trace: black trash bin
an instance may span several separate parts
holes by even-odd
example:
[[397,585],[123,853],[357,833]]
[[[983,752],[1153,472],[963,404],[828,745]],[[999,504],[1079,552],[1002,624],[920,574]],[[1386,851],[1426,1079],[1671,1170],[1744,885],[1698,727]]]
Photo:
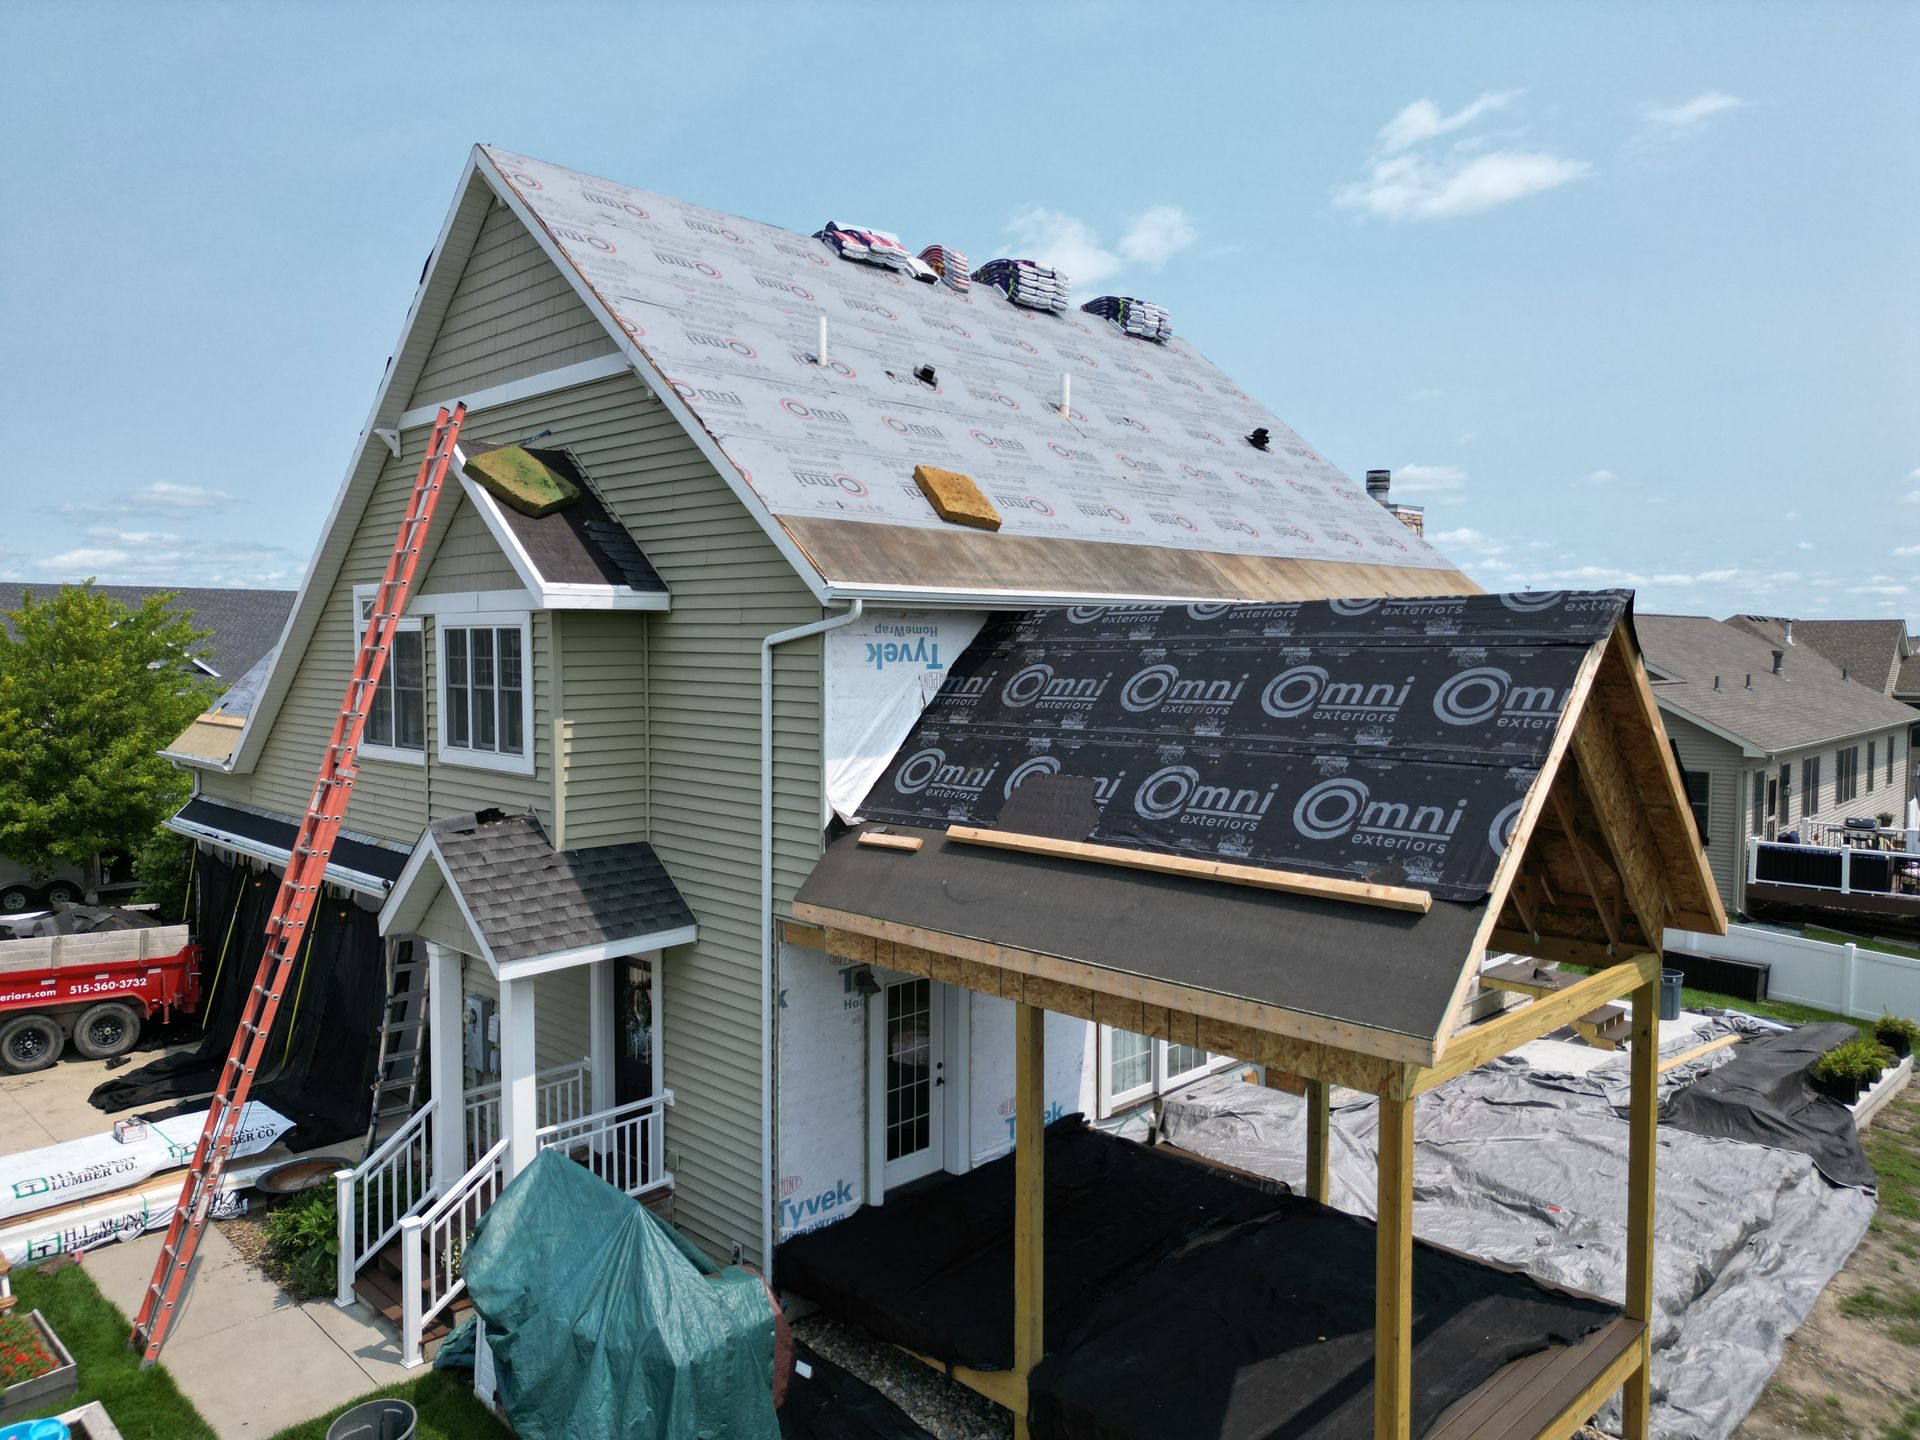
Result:
[[395,1399],[379,1399],[355,1406],[337,1418],[326,1432],[325,1440],[413,1440],[416,1431],[417,1415],[410,1403]]
[[1663,1021],[1679,1020],[1682,1007],[1682,992],[1684,981],[1684,971],[1662,968],[1659,1000],[1659,1018]]

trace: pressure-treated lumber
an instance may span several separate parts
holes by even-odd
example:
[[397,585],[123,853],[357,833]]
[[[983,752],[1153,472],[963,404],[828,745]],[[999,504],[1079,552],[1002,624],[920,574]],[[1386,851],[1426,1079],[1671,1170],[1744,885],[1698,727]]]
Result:
[[1296,872],[1001,831],[971,826],[951,826],[947,832],[949,840],[1030,854],[1080,860],[1191,878],[1207,879],[1300,895],[1339,900],[1422,914],[1431,910],[1432,894],[1410,887],[1383,885]]
[[1309,1198],[1322,1204],[1329,1203],[1329,1165],[1330,1085],[1325,1080],[1308,1080],[1306,1084],[1306,1185]]
[[1731,1046],[1739,1042],[1743,1037],[1738,1034],[1729,1034],[1697,1046],[1671,1058],[1661,1061],[1658,1069],[1662,1074],[1717,1050]]
[[[1019,1004],[1015,1011],[1016,1126],[1015,1131],[1014,1370],[1024,1383],[1044,1355],[1044,1031],[1045,1011],[1031,1004]],[[1027,1406],[1015,1410],[1014,1440],[1028,1440]]]
[[1550,1032],[1644,984],[1657,983],[1661,957],[1644,953],[1630,961],[1614,964],[1547,998],[1538,999],[1487,1022],[1455,1034],[1446,1043],[1436,1064],[1415,1073],[1411,1083],[1416,1093],[1429,1090]]
[[1018,1415],[1024,1415],[1026,1408],[1027,1385],[1025,1377],[1012,1371],[986,1371],[948,1364],[904,1346],[898,1346],[903,1352]]
[[1374,1440],[1409,1440],[1411,1421],[1412,1297],[1411,1289],[1414,1134],[1414,1100],[1382,1096],[1379,1109],[1377,1182]]
[[[1633,992],[1630,1073],[1629,1156],[1625,1316],[1652,1324],[1655,1275],[1653,1243],[1654,1233],[1658,1106],[1658,968]],[[1649,1367],[1644,1363],[1626,1378],[1623,1401],[1623,1440],[1648,1440],[1650,1399]]]
[[924,842],[923,837],[899,835],[874,831],[867,831],[858,836],[858,844],[865,847],[887,849],[908,852],[918,852],[923,848]]

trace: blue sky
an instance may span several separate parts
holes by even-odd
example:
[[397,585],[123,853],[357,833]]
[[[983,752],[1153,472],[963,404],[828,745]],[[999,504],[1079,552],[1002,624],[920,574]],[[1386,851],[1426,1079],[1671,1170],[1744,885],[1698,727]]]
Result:
[[1350,474],[1391,465],[1397,498],[1428,505],[1429,534],[1487,587],[1634,584],[1644,610],[1920,616],[1920,5],[764,5],[634,6],[58,4],[0,6],[0,64],[11,191],[0,213],[0,418],[22,464],[0,489],[0,578],[294,585],[317,537],[471,143],[481,140],[801,231],[841,217],[986,255],[1028,253],[1068,268],[1082,296],[1114,290],[1166,303],[1178,329]]

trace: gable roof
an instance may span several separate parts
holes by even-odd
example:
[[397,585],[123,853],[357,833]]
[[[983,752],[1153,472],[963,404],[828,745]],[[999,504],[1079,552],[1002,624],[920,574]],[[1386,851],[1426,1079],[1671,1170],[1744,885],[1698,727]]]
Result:
[[1903,662],[1909,654],[1909,639],[1903,619],[1833,620],[1811,620],[1745,615],[1729,617],[1727,623],[1747,630],[1775,646],[1808,646],[1857,683],[1889,695]]
[[[1262,459],[1275,470],[1239,465],[1247,491],[1284,495],[1289,509],[1284,523],[1357,556],[1345,562],[1114,543],[1077,543],[1018,533],[998,534],[847,521],[845,511],[834,518],[796,518],[792,526],[777,518],[751,485],[750,468],[734,461],[654,356],[641,346],[640,324],[618,310],[624,290],[603,297],[563,240],[590,256],[602,253],[585,231],[557,219],[551,227],[531,207],[527,197],[540,194],[535,168],[556,175],[557,192],[637,220],[615,196],[626,191],[531,161],[512,165],[507,152],[475,146],[424,270],[350,462],[296,596],[277,659],[259,690],[237,744],[221,767],[241,774],[252,770],[368,504],[402,426],[430,421],[433,404],[410,406],[435,340],[490,211],[499,203],[511,209],[616,344],[619,353],[503,384],[498,390],[524,396],[619,373],[623,366],[647,385],[822,604],[887,596],[911,603],[1040,604],[1085,599],[1200,599],[1325,597],[1343,595],[1477,593],[1478,587],[1408,532],[1356,488],[1344,483],[1304,444],[1290,454],[1291,432],[1226,386],[1209,404],[1234,403],[1233,415],[1251,415],[1277,438],[1276,449]],[[768,244],[793,245],[837,265],[817,241],[741,221]],[[885,560],[885,581],[835,580],[835,575],[856,575],[867,554]],[[885,379],[885,366],[867,375],[863,413],[884,418],[873,403],[872,387]],[[1221,472],[1208,463],[1188,478],[1175,462],[1172,473],[1207,485]],[[829,328],[857,352],[864,342],[842,325]],[[694,221],[717,213],[676,205],[675,213]],[[1321,534],[1322,521],[1352,537],[1354,543]],[[795,453],[823,459],[811,441],[794,445]],[[1110,350],[1120,340],[1097,332],[1087,338]],[[887,286],[878,274],[854,277],[852,284]],[[1180,386],[1181,393],[1204,394],[1208,381],[1187,376],[1200,389]],[[1101,487],[1120,479],[1101,461]],[[1378,541],[1379,556],[1365,555],[1370,538]],[[1197,374],[1218,374],[1195,357]],[[1116,453],[1113,468],[1132,474]],[[1167,512],[1200,523],[1179,507]],[[981,385],[990,394],[1004,393],[1004,386]],[[836,386],[848,377],[828,368]],[[900,485],[912,484],[910,473],[893,479]],[[998,453],[976,442],[981,457]],[[1167,464],[1154,458],[1160,475],[1168,475]],[[781,413],[802,424],[801,417],[784,407]],[[807,409],[805,386],[795,400]],[[1386,556],[1403,556],[1397,563],[1380,563]],[[998,380],[1002,367],[996,366],[987,379]],[[1016,326],[1038,317],[1012,318]],[[1242,460],[1260,453],[1246,447]]]
[[1920,702],[1920,650],[1902,662],[1892,685],[1891,694],[1905,701]]
[[485,810],[429,823],[381,912],[382,933],[405,934],[418,924],[442,884],[451,889],[482,956],[493,969],[532,973],[543,968],[688,943],[694,938],[694,916],[650,845],[637,842],[555,852],[536,817]]
[[[217,678],[236,681],[271,650],[279,638],[295,596],[294,591],[257,589],[106,585],[93,585],[93,591],[134,608],[155,595],[174,594],[173,611],[190,613],[195,627],[213,631],[206,644],[205,667]],[[51,599],[60,583],[0,583],[0,612],[19,608],[23,594],[31,592],[40,603]]]
[[[1913,710],[1866,686],[1844,678],[1830,660],[1808,647],[1768,641],[1752,628],[1702,616],[1639,615],[1635,624],[1649,663],[1665,677],[1653,686],[1658,703],[1749,748],[1749,754],[1776,754],[1912,724]],[[1782,675],[1772,674],[1774,649],[1785,650]]]
[[[1126,976],[1134,1001],[1189,1009],[1206,996],[1221,1018],[1250,1005],[1284,1034],[1337,1034],[1343,1046],[1393,1060],[1432,1064],[1486,947],[1600,963],[1659,946],[1665,927],[1723,932],[1726,920],[1639,665],[1624,592],[1327,604],[1125,608],[1105,615],[1042,612],[992,623],[958,662],[862,808],[870,822],[833,840],[795,899],[796,917],[827,928],[1080,984],[1093,969]],[[895,849],[868,839],[879,828],[920,843]]]
[[[801,565],[835,592],[925,596],[941,590],[1083,598],[1111,595],[1212,599],[1472,591],[1476,586],[1181,339],[1148,342],[1090,314],[1025,310],[985,284],[964,292],[841,260],[820,240],[484,146],[478,151],[516,208],[578,279],[590,303],[700,440],[761,521],[778,528]],[[940,520],[912,480],[917,463],[969,473],[996,502],[1004,521],[997,532],[956,529]],[[1273,437],[1264,452],[1244,438],[1259,428]],[[1072,381],[1070,413],[1060,413],[1064,376]],[[821,320],[827,322],[826,364],[817,359]]]

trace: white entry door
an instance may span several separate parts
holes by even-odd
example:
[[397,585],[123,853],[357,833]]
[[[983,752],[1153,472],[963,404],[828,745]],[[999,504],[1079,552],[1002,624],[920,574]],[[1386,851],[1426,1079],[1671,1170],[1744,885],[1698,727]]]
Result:
[[877,1050],[873,1067],[876,1097],[871,1118],[881,1131],[876,1147],[884,1158],[883,1179],[888,1189],[941,1169],[943,1161],[944,1065],[942,1041],[944,988],[924,978],[883,981],[873,1028]]

